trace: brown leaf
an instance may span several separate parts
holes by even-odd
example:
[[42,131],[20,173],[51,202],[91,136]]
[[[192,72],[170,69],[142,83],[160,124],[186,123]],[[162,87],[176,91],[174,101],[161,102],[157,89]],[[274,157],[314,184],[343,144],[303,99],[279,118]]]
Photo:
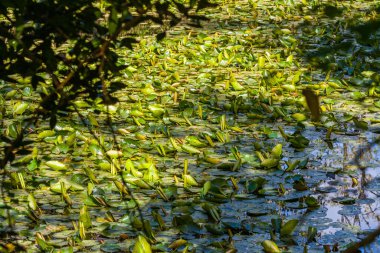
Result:
[[320,119],[320,103],[318,95],[314,94],[316,93],[310,89],[307,88],[302,91],[302,94],[305,96],[307,104],[311,113],[312,117],[311,119],[314,121],[319,121]]

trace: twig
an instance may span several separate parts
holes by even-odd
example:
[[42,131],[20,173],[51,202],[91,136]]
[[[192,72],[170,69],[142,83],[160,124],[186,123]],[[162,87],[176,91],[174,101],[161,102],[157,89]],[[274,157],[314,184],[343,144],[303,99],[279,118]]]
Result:
[[376,239],[380,234],[380,228],[379,226],[376,230],[370,233],[363,239],[355,244],[344,251],[341,253],[357,253],[359,249],[360,248],[365,246],[371,243],[376,240]]
[[[144,223],[144,219],[141,208],[138,202],[137,202],[131,189],[127,184],[124,179],[122,175],[122,173],[119,173],[121,180],[128,191],[128,192],[132,199],[136,204],[136,207],[138,212],[139,218],[143,225],[143,231],[148,237],[149,233],[146,230]],[[107,152],[106,148],[102,145],[100,140],[89,126],[87,126],[87,128],[91,135],[94,137],[98,144],[102,149],[105,154]],[[107,113],[107,119],[109,128],[110,127],[114,141],[117,144],[116,136],[114,131],[111,125],[111,121],[109,113]],[[83,125],[88,125],[85,122],[84,116],[81,114],[75,104],[73,104],[74,108],[80,119]]]

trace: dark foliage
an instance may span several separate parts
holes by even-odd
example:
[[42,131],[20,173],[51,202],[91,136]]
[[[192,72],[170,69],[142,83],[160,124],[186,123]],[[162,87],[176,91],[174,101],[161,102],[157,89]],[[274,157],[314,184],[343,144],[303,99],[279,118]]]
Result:
[[[126,66],[118,64],[119,57],[115,50],[124,47],[130,48],[137,40],[132,36],[119,36],[144,22],[150,21],[161,25],[168,24],[167,28],[176,25],[184,19],[197,23],[206,18],[196,14],[196,11],[214,5],[205,0],[191,0],[188,6],[177,1],[131,0],[126,1],[118,0],[91,1],[87,0],[78,1],[66,0],[55,1],[51,0],[42,1],[28,0],[15,1],[11,0],[2,0],[0,4],[0,78],[7,82],[16,82],[19,77],[29,78],[31,84],[41,98],[39,113],[50,118],[50,127],[54,127],[57,120],[57,111],[66,110],[71,102],[79,96],[89,100],[101,97],[105,103],[112,103],[116,101],[111,94],[124,86],[115,84],[110,81],[121,72]],[[165,32],[157,34],[157,39],[165,38]]]

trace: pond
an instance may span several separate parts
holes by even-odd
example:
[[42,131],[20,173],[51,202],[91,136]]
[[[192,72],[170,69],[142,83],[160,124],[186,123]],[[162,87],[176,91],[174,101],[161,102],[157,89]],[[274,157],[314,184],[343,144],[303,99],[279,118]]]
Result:
[[[25,148],[33,151],[31,155],[19,154],[16,160],[3,171],[1,222],[2,233],[9,230],[7,223],[12,224],[14,234],[8,239],[27,248],[28,252],[44,251],[63,252],[131,252],[137,239],[150,244],[155,252],[262,252],[265,239],[276,243],[268,246],[275,253],[277,245],[284,252],[318,252],[345,249],[379,226],[380,162],[380,104],[378,31],[366,41],[355,30],[354,20],[366,21],[370,15],[379,16],[379,5],[365,1],[339,1],[337,8],[342,12],[331,18],[323,1],[311,1],[303,4],[292,1],[241,1],[230,4],[226,1],[222,6],[204,13],[211,19],[202,29],[182,25],[170,30],[166,39],[159,43],[151,36],[147,27],[138,31],[141,41],[133,48],[119,53],[126,56],[120,63],[129,66],[119,80],[128,86],[117,93],[119,103],[106,106],[100,101],[73,101],[72,112],[61,112],[56,129],[50,130],[47,123],[28,126],[27,137],[33,143]],[[5,113],[2,118],[4,135],[13,139],[17,134],[17,129],[38,105],[30,87],[26,83],[12,84],[3,82],[0,88],[2,103]],[[302,92],[307,87],[320,97],[321,118],[315,122]],[[371,245],[375,253],[378,246]]]

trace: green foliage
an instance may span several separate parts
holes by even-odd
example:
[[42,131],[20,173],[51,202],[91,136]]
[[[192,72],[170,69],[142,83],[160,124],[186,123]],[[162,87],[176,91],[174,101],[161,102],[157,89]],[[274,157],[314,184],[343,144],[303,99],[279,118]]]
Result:
[[[117,51],[125,47],[131,48],[133,43],[138,42],[130,31],[143,22],[150,22],[157,23],[165,29],[176,25],[184,18],[193,25],[199,26],[201,20],[207,19],[194,12],[213,5],[206,0],[192,0],[188,5],[175,1],[156,1],[152,0],[134,1],[111,0],[97,1],[85,0],[81,1],[61,0],[35,1],[31,0],[15,1],[4,0],[0,4],[0,73],[1,79],[7,82],[16,83],[22,78],[28,81],[41,97],[39,113],[51,117],[50,125],[53,129],[57,121],[56,116],[57,110],[66,110],[70,104],[80,96],[92,100],[100,96],[105,103],[109,104],[118,100],[111,95],[126,85],[113,79],[119,75],[121,70],[129,66],[120,63]],[[14,112],[20,115],[27,108],[27,104],[20,104]],[[165,37],[165,31],[157,35],[158,40]]]
[[[86,21],[97,26],[91,30],[77,21],[74,14],[63,24],[57,22],[42,26],[30,21],[23,30],[11,25],[18,17],[27,15],[15,7],[28,2],[1,2],[3,13],[3,34],[21,34],[21,43],[27,35],[34,42],[26,48],[42,59],[48,55],[41,48],[44,43],[53,51],[50,64],[39,64],[34,71],[13,66],[23,61],[32,66],[33,60],[24,55],[23,44],[3,37],[4,51],[14,50],[18,57],[1,58],[4,75],[0,76],[0,114],[2,130],[0,146],[0,170],[2,174],[0,208],[0,236],[7,239],[0,243],[0,252],[40,251],[169,252],[237,252],[321,251],[332,242],[344,251],[349,241],[357,241],[364,229],[377,224],[378,211],[368,212],[367,207],[379,205],[378,178],[371,168],[371,181],[351,160],[356,153],[357,164],[375,168],[380,162],[375,149],[355,152],[363,142],[373,140],[379,132],[380,86],[377,33],[370,34],[364,46],[365,36],[352,32],[355,25],[368,23],[380,12],[367,2],[340,1],[328,6],[321,0],[224,1],[220,8],[201,13],[213,20],[201,28],[185,25],[169,28],[182,17],[193,26],[198,26],[195,12],[201,1],[181,1],[186,6],[170,1],[160,0],[178,19],[169,14],[161,19],[156,5],[143,7],[148,1],[130,3],[130,16],[110,1],[94,2],[75,10],[78,14],[91,6],[95,19]],[[62,39],[60,31],[47,34],[47,40],[33,40],[37,31],[68,24],[64,33],[74,33]],[[51,127],[55,124],[55,115],[60,116],[53,130],[43,120],[34,120],[36,112],[52,118]],[[57,6],[64,1],[35,1],[28,3],[34,6]],[[167,29],[169,39],[157,42],[155,35]],[[55,9],[48,14],[38,10],[38,18],[55,15]],[[132,21],[140,17],[143,22],[132,27]],[[59,11],[69,15],[69,7]],[[67,79],[62,91],[57,87]],[[141,41],[132,45],[138,35]],[[21,250],[15,242],[26,247]],[[38,94],[44,97],[41,105]]]

